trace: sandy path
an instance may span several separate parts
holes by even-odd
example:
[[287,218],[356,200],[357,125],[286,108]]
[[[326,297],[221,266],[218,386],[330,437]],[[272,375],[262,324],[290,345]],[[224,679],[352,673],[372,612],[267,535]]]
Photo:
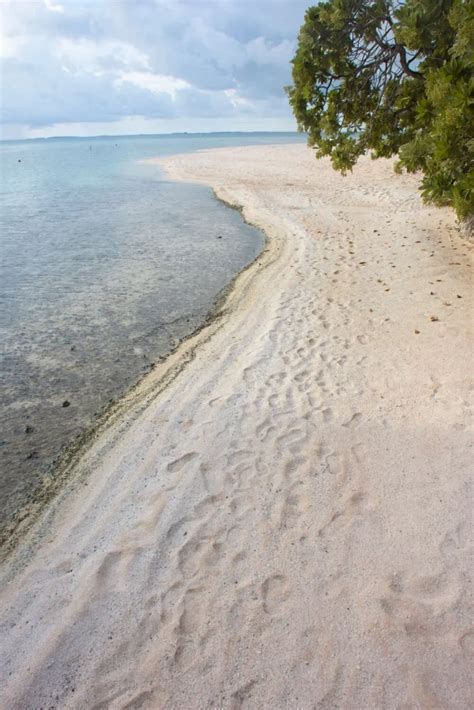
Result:
[[466,709],[471,704],[468,659],[474,639],[468,569],[470,533],[468,471],[472,460],[469,409],[469,365],[472,355],[472,284],[467,244],[458,239],[449,211],[421,207],[414,179],[394,175],[388,163],[365,161],[345,180],[303,147],[294,145],[205,152],[163,160],[172,177],[211,183],[222,198],[244,206],[247,218],[265,228],[272,242],[257,264],[240,277],[227,305],[229,315],[198,336],[164,367],[184,368],[157,397],[153,381],[139,401],[97,441],[82,463],[82,474],[36,533],[43,541],[26,567],[4,585],[1,601],[2,646],[0,706],[9,710],[32,708],[341,708]]

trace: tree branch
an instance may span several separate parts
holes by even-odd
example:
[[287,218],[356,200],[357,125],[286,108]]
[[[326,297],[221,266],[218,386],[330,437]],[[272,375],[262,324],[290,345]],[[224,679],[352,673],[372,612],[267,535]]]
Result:
[[400,61],[401,66],[405,74],[413,78],[420,80],[424,80],[424,75],[410,68],[407,61],[406,50],[403,45],[397,44],[396,47],[397,51]]

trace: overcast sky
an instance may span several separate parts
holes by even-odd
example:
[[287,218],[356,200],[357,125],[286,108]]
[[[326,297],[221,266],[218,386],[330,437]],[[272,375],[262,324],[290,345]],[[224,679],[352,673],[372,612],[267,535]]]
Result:
[[282,87],[290,81],[290,60],[294,53],[297,34],[310,0],[34,0],[1,0],[1,137],[10,138],[61,135],[80,135],[228,130],[292,130],[296,127]]

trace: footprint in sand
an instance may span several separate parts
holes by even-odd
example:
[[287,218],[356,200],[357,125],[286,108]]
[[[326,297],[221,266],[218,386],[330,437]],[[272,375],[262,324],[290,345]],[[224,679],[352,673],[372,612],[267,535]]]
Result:
[[175,460],[169,463],[167,467],[168,472],[173,473],[177,472],[183,468],[194,459],[199,455],[195,452],[190,452]]
[[262,583],[261,593],[262,592],[263,606],[265,613],[272,614],[276,612],[281,604],[288,599],[289,595],[287,580],[285,576],[280,574],[276,574],[269,577]]
[[348,428],[353,426],[357,424],[360,420],[362,416],[361,412],[357,412],[352,415],[352,416],[347,422],[343,423],[343,426]]

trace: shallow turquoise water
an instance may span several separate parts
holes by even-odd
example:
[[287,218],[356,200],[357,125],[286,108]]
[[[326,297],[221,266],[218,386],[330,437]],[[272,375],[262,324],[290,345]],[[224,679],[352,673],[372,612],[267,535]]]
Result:
[[154,362],[202,323],[222,288],[261,251],[263,235],[243,222],[240,215],[220,204],[206,187],[172,183],[155,167],[139,164],[140,159],[221,146],[300,141],[304,138],[291,134],[192,135],[0,142],[1,193],[0,198],[0,313],[1,359],[0,526],[5,524],[33,496],[63,448],[93,424],[96,413],[136,382]]

